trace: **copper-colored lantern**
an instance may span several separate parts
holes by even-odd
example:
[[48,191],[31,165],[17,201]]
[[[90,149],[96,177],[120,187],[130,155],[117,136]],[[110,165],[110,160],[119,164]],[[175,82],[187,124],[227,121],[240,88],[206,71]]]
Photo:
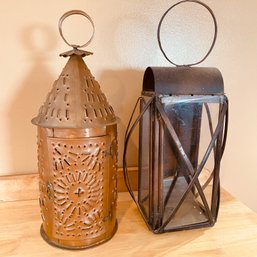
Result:
[[[149,229],[155,233],[211,226],[216,222],[218,213],[220,196],[220,181],[219,176],[220,164],[224,149],[226,140],[228,116],[228,101],[224,93],[223,79],[217,68],[196,68],[191,66],[202,62],[210,53],[216,40],[217,28],[216,20],[213,13],[208,6],[198,1],[181,1],[168,9],[161,19],[158,30],[158,37],[159,45],[166,58],[172,63],[163,50],[160,38],[160,30],[162,22],[168,12],[178,4],[188,2],[194,2],[200,4],[209,10],[213,18],[215,27],[215,34],[211,48],[205,57],[199,62],[193,64],[174,67],[147,67],[144,76],[142,94],[137,103],[141,103],[140,114],[132,125],[130,120],[125,139],[124,158],[124,176],[130,193],[137,205]],[[139,145],[139,172],[138,199],[134,194],[131,187],[127,170],[126,155],[129,138],[138,122],[140,124]]]
[[69,59],[61,74],[54,84],[52,89],[40,110],[38,116],[33,119],[32,123],[38,126],[38,163],[39,173],[40,203],[42,218],[41,235],[50,244],[64,248],[73,249],[78,249],[90,247],[106,241],[112,237],[117,230],[116,213],[117,185],[116,171],[117,153],[117,119],[105,96],[102,92],[99,85],[84,62],[83,57],[92,53],[78,49],[89,44],[92,39],[86,44],[82,46],[70,45],[64,38],[62,32],[62,23],[65,18],[71,15],[82,15],[88,18],[94,29],[94,24],[89,16],[81,11],[69,11],[62,16],[59,23],[59,30],[66,43],[73,47],[73,50],[60,55]]

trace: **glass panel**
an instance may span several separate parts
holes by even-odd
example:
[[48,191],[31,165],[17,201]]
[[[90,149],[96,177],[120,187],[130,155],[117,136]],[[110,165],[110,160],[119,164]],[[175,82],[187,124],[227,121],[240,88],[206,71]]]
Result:
[[[164,176],[163,185],[163,208],[164,212],[163,219],[163,224],[168,219],[173,211],[178,205],[182,197],[186,191],[191,180],[200,164],[210,142],[214,131],[218,123],[219,107],[224,98],[221,96],[206,96],[174,97],[162,97],[163,107],[177,135],[186,154],[194,169],[191,173],[186,167],[182,158],[179,154],[177,148],[171,138],[169,131],[164,127],[163,160],[163,172]],[[208,216],[205,199],[201,198],[198,192],[203,190],[210,209],[212,202],[212,184],[213,186],[212,174],[214,167],[214,149],[200,174],[199,178],[189,192],[173,218],[171,220],[166,227],[165,230],[179,229],[208,221]]]
[[[171,220],[166,227],[165,230],[181,228],[183,227],[202,222],[206,222],[208,219],[203,207],[203,205],[196,201],[194,192],[192,189],[188,194],[180,207],[173,218]],[[173,191],[165,208],[164,217],[164,223],[168,219],[174,209],[178,204],[181,198],[188,187],[188,183],[184,177],[178,177]],[[165,187],[165,191],[167,192],[173,180],[166,180]]]
[[[200,140],[199,145],[199,164],[203,158],[207,148],[210,143],[213,134],[218,124],[220,105],[217,103],[209,102],[211,103],[205,103],[203,107],[202,116],[201,131],[202,131]],[[215,172],[215,146],[214,146],[210,155],[199,177],[199,181],[204,191],[209,206],[211,206],[212,200],[213,182],[214,184],[213,176]],[[200,200],[198,195],[197,199]]]

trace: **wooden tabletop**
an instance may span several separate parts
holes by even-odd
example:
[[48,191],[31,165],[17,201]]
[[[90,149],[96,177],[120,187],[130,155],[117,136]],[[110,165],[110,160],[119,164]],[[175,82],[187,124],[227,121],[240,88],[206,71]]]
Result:
[[25,200],[0,202],[0,256],[4,256],[35,257],[40,256],[44,257],[53,256],[77,257],[84,256],[88,257],[95,256],[104,256],[108,257],[115,256],[120,257],[131,256],[135,257],[188,256],[206,256],[252,257],[257,256],[257,214],[232,197],[226,192],[222,190],[222,199],[218,222],[215,227],[154,235],[148,230],[141,217],[135,205],[127,193],[119,193],[118,207],[117,214],[119,227],[117,232],[113,238],[108,242],[94,248],[78,251],[62,250],[48,245],[41,237],[39,231],[41,222],[39,212],[38,200]]

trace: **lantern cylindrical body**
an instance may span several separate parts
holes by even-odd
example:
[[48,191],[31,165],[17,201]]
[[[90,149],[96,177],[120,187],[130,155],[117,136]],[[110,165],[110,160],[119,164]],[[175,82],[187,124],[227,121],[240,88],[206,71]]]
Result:
[[116,200],[117,196],[116,187],[116,163],[117,155],[115,141],[116,143],[116,125],[105,128],[96,133],[92,132],[92,137],[89,131],[81,129],[56,129],[38,128],[38,141],[40,204],[43,223],[41,230],[43,237],[54,244],[64,247],[71,248],[78,248],[95,245],[107,240],[112,237],[116,230]]
[[64,248],[73,249],[81,249],[97,245],[108,240],[113,236],[117,229],[116,212],[117,188],[117,121],[112,108],[108,103],[97,82],[88,69],[81,56],[72,53],[62,73],[54,85],[38,115],[32,122],[38,126],[38,157],[40,201],[42,220],[41,235],[50,244]]

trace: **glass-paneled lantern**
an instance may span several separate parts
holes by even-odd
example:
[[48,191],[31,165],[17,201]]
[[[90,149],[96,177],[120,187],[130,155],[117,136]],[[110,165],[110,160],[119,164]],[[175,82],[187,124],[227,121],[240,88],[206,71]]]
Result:
[[94,28],[93,20],[85,13],[77,10],[65,13],[60,19],[59,28],[61,35],[67,44],[74,49],[61,55],[69,59],[61,74],[54,84],[52,89],[40,110],[38,116],[33,119],[32,123],[38,126],[38,163],[39,175],[40,203],[42,219],[41,235],[49,243],[59,247],[71,249],[79,249],[94,246],[106,241],[112,237],[117,230],[116,213],[117,185],[117,119],[105,96],[102,92],[98,83],[84,62],[83,57],[92,53],[78,49],[87,45],[91,40],[83,46],[70,45],[62,35],[62,23],[65,18],[71,15],[82,15],[89,19]]
[[[125,138],[124,159],[124,170],[125,180],[129,191],[136,203],[149,229],[155,233],[195,228],[214,225],[217,219],[220,197],[220,164],[225,145],[227,129],[228,109],[228,101],[225,95],[222,76],[218,69],[210,68],[190,67],[194,64],[174,67],[148,67],[144,74],[142,94],[137,103],[140,103],[140,114],[132,125],[130,120]],[[139,162],[138,193],[136,197],[131,187],[127,170],[126,155],[129,140],[134,129],[139,123]],[[215,42],[217,29],[215,17],[209,7],[198,1],[183,1],[178,3],[191,2],[199,3],[209,10],[214,20],[215,28],[215,34],[212,46],[205,59],[212,49]],[[161,50],[163,51],[160,41],[160,27],[164,16],[177,4],[168,9],[162,18],[159,26],[158,35]]]

